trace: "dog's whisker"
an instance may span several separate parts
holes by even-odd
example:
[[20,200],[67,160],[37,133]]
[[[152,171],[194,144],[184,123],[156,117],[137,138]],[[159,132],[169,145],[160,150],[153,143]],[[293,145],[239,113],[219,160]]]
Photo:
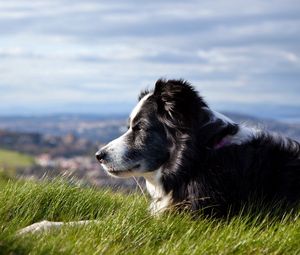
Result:
[[145,194],[143,189],[139,183],[135,176],[132,176],[132,177],[136,183],[140,190],[145,200],[146,201],[147,201],[147,197],[146,194]]

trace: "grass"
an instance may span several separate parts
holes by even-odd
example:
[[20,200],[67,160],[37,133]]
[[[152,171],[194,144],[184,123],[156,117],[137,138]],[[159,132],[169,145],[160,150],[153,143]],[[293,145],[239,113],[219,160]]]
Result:
[[[81,188],[62,180],[46,181],[40,183],[9,180],[0,182],[0,254],[156,254],[293,254],[300,254],[300,213],[288,214],[280,219],[264,215],[250,215],[237,216],[229,220],[216,220],[201,218],[197,220],[192,219],[186,214],[167,214],[160,217],[151,217],[147,210],[148,202],[139,194],[126,195],[121,193],[114,193],[108,190],[98,190],[91,188]],[[45,219],[56,221],[66,221],[96,219],[98,221],[88,225],[75,227],[68,226],[36,234],[30,234],[20,237],[15,235],[17,230],[31,224]]]
[[16,168],[22,168],[30,166],[34,164],[34,158],[28,155],[14,151],[4,149],[0,149],[0,167],[7,169]]

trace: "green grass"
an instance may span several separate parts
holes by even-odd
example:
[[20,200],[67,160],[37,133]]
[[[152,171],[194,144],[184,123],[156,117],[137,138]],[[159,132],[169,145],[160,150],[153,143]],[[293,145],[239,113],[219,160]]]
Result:
[[13,168],[22,168],[30,166],[34,164],[34,158],[28,155],[14,151],[2,149],[0,149],[0,168],[10,169]]
[[[229,220],[216,220],[201,218],[193,221],[187,214],[167,214],[160,217],[151,217],[147,210],[148,203],[142,195],[135,194],[127,195],[109,191],[78,187],[60,180],[39,183],[9,180],[0,183],[0,254],[156,254],[293,254],[300,254],[300,213],[289,214],[279,220],[270,216],[252,215],[237,216]],[[62,228],[37,234],[30,234],[20,237],[15,235],[16,231],[21,228],[44,219],[62,221],[97,219],[97,221],[88,225],[74,227],[66,226]]]

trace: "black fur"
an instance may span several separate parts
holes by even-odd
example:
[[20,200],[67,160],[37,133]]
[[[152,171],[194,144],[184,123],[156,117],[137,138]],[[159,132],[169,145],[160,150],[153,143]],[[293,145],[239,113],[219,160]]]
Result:
[[151,103],[155,109],[158,121],[162,123],[168,138],[174,146],[167,161],[163,163],[162,178],[163,187],[166,193],[172,192],[173,202],[193,211],[202,211],[216,215],[225,215],[230,211],[238,210],[251,199],[262,200],[267,203],[273,203],[281,201],[289,205],[299,202],[300,196],[300,146],[298,142],[285,138],[276,137],[267,133],[259,133],[247,142],[239,145],[233,144],[216,149],[214,145],[224,137],[237,133],[239,126],[233,123],[227,123],[220,119],[213,119],[207,105],[190,84],[182,80],[158,80],[152,95]]

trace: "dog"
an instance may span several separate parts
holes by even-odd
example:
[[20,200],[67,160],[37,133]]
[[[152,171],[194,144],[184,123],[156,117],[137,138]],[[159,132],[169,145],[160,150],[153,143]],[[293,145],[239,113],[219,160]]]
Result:
[[139,97],[139,102],[130,115],[128,122],[128,129],[126,133],[111,142],[97,152],[96,157],[108,174],[115,177],[143,176],[146,180],[146,187],[152,198],[150,209],[153,214],[161,213],[171,208],[183,209],[193,212],[200,212],[211,215],[225,215],[230,211],[239,210],[249,199],[260,200],[264,203],[273,203],[280,201],[290,205],[297,203],[300,199],[300,147],[299,143],[288,138],[240,125],[221,114],[212,110],[191,84],[183,80],[165,80],[161,79],[156,82],[155,87],[152,91],[143,91]]
[[[146,187],[152,198],[150,210],[153,215],[157,215],[168,210],[174,209],[214,216],[225,216],[230,212],[239,211],[247,201],[260,200],[267,204],[275,204],[279,201],[287,205],[297,205],[300,199],[300,145],[297,141],[235,123],[229,118],[212,110],[191,84],[183,80],[167,80],[161,79],[156,82],[154,89],[149,91],[142,91],[139,97],[139,102],[130,114],[127,132],[100,149],[96,154],[97,159],[108,174],[114,177],[123,178],[135,176],[144,177],[146,181]],[[20,234],[61,226],[60,222],[42,221],[21,230]],[[77,224],[86,224],[90,221],[82,221]],[[71,222],[70,225],[76,225],[76,222]]]

